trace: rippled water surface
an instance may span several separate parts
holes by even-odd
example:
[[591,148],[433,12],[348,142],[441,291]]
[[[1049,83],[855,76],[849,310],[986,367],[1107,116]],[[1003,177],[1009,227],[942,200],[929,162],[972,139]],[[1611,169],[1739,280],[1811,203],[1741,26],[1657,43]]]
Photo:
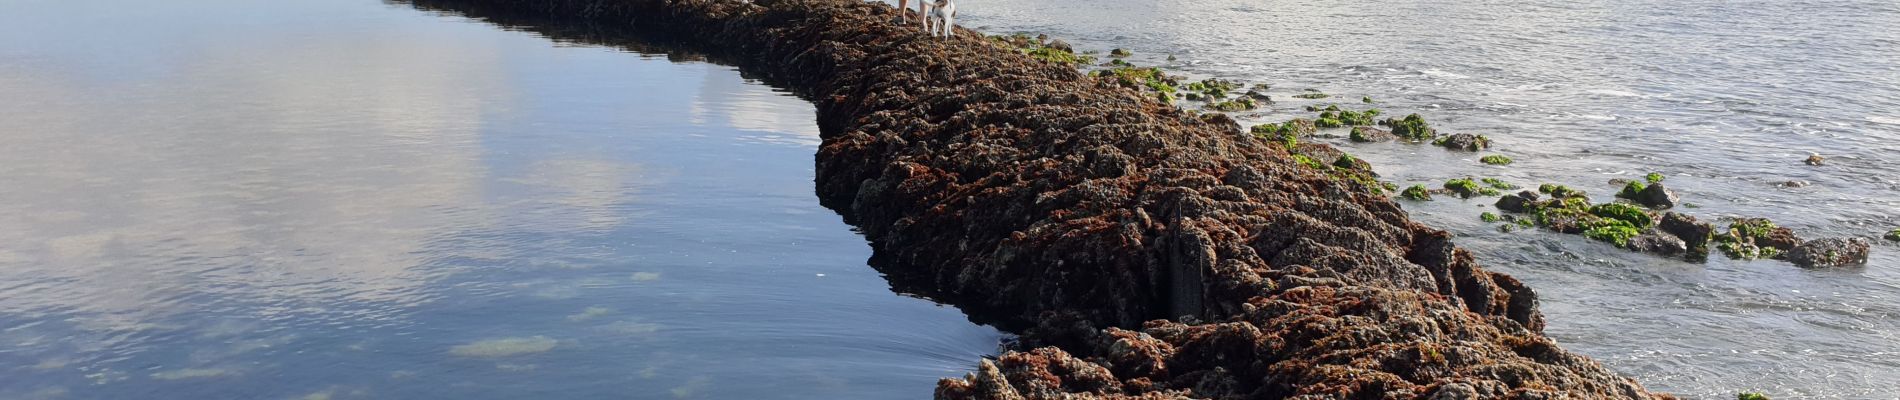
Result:
[[15,0],[0,13],[0,225],[0,398],[186,399],[531,398],[926,398],[938,377],[960,375],[998,343],[995,330],[971,324],[959,311],[893,292],[865,263],[870,248],[813,196],[811,157],[818,139],[811,106],[723,67],[601,48],[568,46],[470,21],[367,1],[211,1],[172,2]]
[[[959,0],[960,21],[990,33],[1045,33],[1097,52],[1119,47],[1134,51],[1132,61],[1198,77],[1216,76],[1274,85],[1270,109],[1242,116],[1245,123],[1313,116],[1303,106],[1336,102],[1357,109],[1364,95],[1389,114],[1420,113],[1442,130],[1488,134],[1516,164],[1509,167],[1481,167],[1477,155],[1407,144],[1342,145],[1373,164],[1386,181],[1434,186],[1459,176],[1497,177],[1526,186],[1553,181],[1607,196],[1618,188],[1606,182],[1660,171],[1702,218],[1766,216],[1809,237],[1874,236],[1900,226],[1900,3],[1889,1],[1252,1],[1047,1]],[[1877,244],[1868,267],[1812,272],[1774,261],[1687,263],[1631,254],[1577,237],[1536,232],[1499,233],[1476,219],[1491,199],[1441,200],[1404,205],[1416,218],[1455,232],[1489,267],[1522,277],[1541,293],[1551,336],[1657,389],[1697,398],[1731,398],[1739,390],[1760,390],[1779,398],[1892,398],[1900,394],[1900,246]],[[1311,87],[1338,96],[1327,100],[1299,100],[1290,96]],[[1829,157],[1824,168],[1801,164],[1810,151]],[[1775,185],[1790,180],[1810,184],[1797,189]]]

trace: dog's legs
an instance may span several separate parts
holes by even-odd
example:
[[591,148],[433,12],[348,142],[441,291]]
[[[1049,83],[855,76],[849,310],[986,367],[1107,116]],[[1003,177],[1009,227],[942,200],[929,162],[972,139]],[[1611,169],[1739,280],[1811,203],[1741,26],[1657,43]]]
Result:
[[954,26],[955,9],[953,5],[949,7],[949,11],[944,13],[943,21],[941,23],[940,29],[942,29],[942,37],[947,39],[951,37],[954,31]]

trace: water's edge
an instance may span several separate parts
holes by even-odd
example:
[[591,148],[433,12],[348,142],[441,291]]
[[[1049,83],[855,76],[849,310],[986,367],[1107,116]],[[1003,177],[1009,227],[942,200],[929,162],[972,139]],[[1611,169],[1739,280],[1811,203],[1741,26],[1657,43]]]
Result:
[[[1004,355],[998,367],[986,360],[976,377],[942,383],[939,398],[1006,398],[1071,393],[1114,395],[1285,397],[1312,394],[1500,395],[1530,393],[1598,397],[1651,397],[1641,386],[1582,357],[1565,352],[1542,335],[1534,294],[1511,277],[1483,270],[1443,232],[1418,225],[1382,196],[1295,165],[1283,151],[1233,138],[1219,126],[1185,117],[1119,89],[1098,85],[1065,67],[1042,64],[987,47],[969,31],[947,44],[904,33],[889,23],[890,7],[849,1],[569,1],[416,0],[404,2],[533,30],[553,38],[689,56],[697,50],[799,94],[817,106],[824,143],[817,156],[819,196],[874,242],[873,264],[893,280],[1024,335],[1026,344],[1054,347]],[[1022,370],[1060,378],[1052,387]]]

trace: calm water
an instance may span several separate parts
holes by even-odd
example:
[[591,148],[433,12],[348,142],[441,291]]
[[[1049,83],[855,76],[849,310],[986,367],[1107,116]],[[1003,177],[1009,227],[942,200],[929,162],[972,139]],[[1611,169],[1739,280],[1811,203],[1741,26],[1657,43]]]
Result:
[[11,0],[0,18],[0,203],[0,399],[715,398],[927,398],[937,378],[960,375],[997,346],[998,332],[969,323],[958,310],[895,294],[865,263],[870,248],[813,196],[811,156],[818,141],[811,106],[721,66],[592,47],[559,46],[531,35],[370,1],[196,1],[173,4],[124,1]]
[[[1088,49],[1130,48],[1138,65],[1163,65],[1198,77],[1219,76],[1273,84],[1277,104],[1247,121],[1275,122],[1301,115],[1303,106],[1337,101],[1358,109],[1360,96],[1372,96],[1388,113],[1422,113],[1442,130],[1488,134],[1516,164],[1508,168],[1479,166],[1476,155],[1403,144],[1342,146],[1372,162],[1388,181],[1432,185],[1461,176],[1497,177],[1531,187],[1543,181],[1568,184],[1605,196],[1617,189],[1606,181],[1660,171],[1685,199],[1704,208],[1686,210],[1704,218],[1741,215],[1770,217],[1813,237],[1878,234],[1900,225],[1900,3],[1889,1],[1544,1],[1197,1],[959,0],[960,21],[992,33],[1047,33]],[[1718,261],[1697,265],[1630,254],[1574,236],[1539,233],[1500,234],[1476,219],[1491,201],[1443,200],[1405,206],[1416,218],[1467,236],[1460,240],[1491,267],[1524,278],[1542,294],[1551,334],[1571,349],[1589,355],[1658,389],[1699,398],[1731,398],[1738,389],[1762,390],[1779,398],[1892,398],[1900,394],[1900,246],[1880,244],[1866,269],[1803,271],[1785,263]],[[1289,97],[1308,87],[1343,97],[1314,101]],[[1827,155],[1828,167],[1800,164],[1810,151]],[[1773,185],[1793,179],[1812,184],[1799,189]]]

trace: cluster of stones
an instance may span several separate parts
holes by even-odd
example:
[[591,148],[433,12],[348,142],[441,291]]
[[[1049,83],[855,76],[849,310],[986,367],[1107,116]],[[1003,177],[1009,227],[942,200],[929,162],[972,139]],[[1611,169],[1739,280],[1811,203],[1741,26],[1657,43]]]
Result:
[[1529,216],[1522,220],[1555,232],[1578,234],[1631,250],[1693,261],[1706,260],[1713,250],[1734,259],[1779,259],[1806,268],[1864,265],[1871,246],[1865,238],[1832,238],[1804,241],[1791,230],[1764,218],[1746,218],[1732,221],[1725,230],[1717,230],[1714,225],[1685,214],[1660,210],[1674,207],[1679,202],[1677,196],[1664,185],[1662,175],[1650,174],[1645,181],[1628,182],[1617,196],[1629,202],[1592,203],[1585,193],[1565,186],[1548,184],[1540,186],[1539,191],[1524,191],[1500,198],[1494,205],[1500,210]]

